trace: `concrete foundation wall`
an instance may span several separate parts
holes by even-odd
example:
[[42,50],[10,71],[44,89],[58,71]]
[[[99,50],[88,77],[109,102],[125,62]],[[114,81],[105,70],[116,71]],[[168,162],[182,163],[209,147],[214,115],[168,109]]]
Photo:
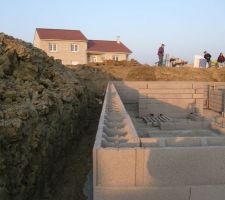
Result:
[[100,118],[98,129],[94,146],[94,148],[99,148],[104,147],[102,148],[111,147],[132,147],[139,146],[140,142],[137,134],[133,124],[128,113],[127,112],[119,96],[117,91],[112,83],[109,83],[106,91],[105,100],[103,105],[102,112]]
[[197,185],[216,185],[225,184],[225,173],[224,166],[225,146],[203,147],[196,147],[186,146],[188,147],[148,148],[106,149],[100,149],[96,150],[97,163],[96,164],[97,169],[96,186],[114,187],[119,186],[123,187],[138,186],[160,187],[165,186],[174,186]]
[[138,200],[136,199],[143,200],[224,200],[225,198],[225,185],[217,185],[219,186],[212,185],[209,185],[205,186],[196,186],[174,187],[167,187],[157,188],[158,187],[147,188],[143,187],[139,188],[135,187],[125,188],[113,187],[103,188],[105,187],[96,188],[96,193],[95,191],[94,199],[109,200]]
[[166,89],[173,88],[177,89],[178,87],[182,89],[183,88],[185,88],[196,89],[197,93],[202,93],[204,94],[204,98],[208,98],[208,90],[209,86],[212,86],[218,89],[219,88],[223,88],[225,87],[225,83],[223,82],[201,82],[181,81],[112,81],[115,86],[120,96],[123,103],[136,103],[138,102],[139,94],[139,89],[154,89],[164,88]]
[[[108,84],[95,143],[93,150],[93,176],[94,200],[131,200],[135,199],[146,200],[203,200],[207,199],[220,200],[225,199],[225,140],[224,135],[188,137],[168,137],[146,138],[139,138],[130,117],[125,108],[121,99],[128,103],[137,103],[139,99],[141,104],[154,104],[161,109],[162,105],[157,104],[159,100],[175,108],[177,107],[182,110],[189,109],[189,104],[194,104],[194,108],[199,107],[203,110],[204,100],[208,100],[208,90],[210,83],[173,82],[169,84],[166,82],[141,82],[137,84],[134,82],[114,82]],[[209,124],[207,121],[201,120],[190,124],[195,128],[208,128]],[[219,87],[224,84],[220,83]]]
[[192,89],[192,84],[186,84],[180,86],[186,88],[181,88],[177,86],[179,88],[172,88],[165,89],[163,85],[162,84],[162,88],[154,89],[139,89],[139,117],[143,117],[151,113],[152,114],[156,115],[163,114],[167,115],[171,117],[185,117],[189,114],[195,112],[201,112],[203,108],[204,97],[204,93],[199,93],[203,91],[201,91],[194,89]]

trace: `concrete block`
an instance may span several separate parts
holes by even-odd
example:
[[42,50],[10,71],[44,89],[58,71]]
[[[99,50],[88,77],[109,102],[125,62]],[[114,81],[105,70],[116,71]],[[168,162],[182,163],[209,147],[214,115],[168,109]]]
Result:
[[176,137],[174,138],[167,138],[166,141],[166,146],[175,147],[186,147],[201,146],[201,139],[196,137]]
[[193,98],[196,99],[203,99],[204,98],[204,94],[193,94]]
[[216,105],[220,105],[220,107],[223,103],[222,99],[215,100],[217,99],[213,100],[209,99],[209,104],[211,105],[215,104]]
[[209,129],[211,125],[211,122],[208,120],[203,120],[202,123],[202,128],[207,129]]
[[207,140],[207,139],[208,138],[204,137],[199,138],[201,139],[201,145],[203,146],[207,146],[208,145]]
[[98,149],[97,152],[97,181],[98,185],[111,186],[134,186],[135,184],[135,161],[136,153],[135,149],[130,148],[126,149],[122,148],[124,149]]
[[225,172],[224,167],[225,147],[195,147],[193,148],[185,147],[153,148],[145,149],[145,160],[144,177],[145,185],[152,186],[169,186],[202,185],[210,185],[225,184]]
[[160,122],[160,129],[163,130],[175,130],[176,128],[176,126],[174,122]]
[[209,83],[211,82],[193,82],[193,88],[196,89],[207,89],[209,84],[213,84],[213,82]]
[[222,91],[214,90],[216,91],[209,91],[209,96],[214,96],[217,97],[215,96],[221,97],[222,95]]
[[195,88],[195,93],[198,94],[204,94],[208,93],[208,88],[200,88],[202,89],[197,88],[196,90]]
[[194,89],[190,89],[182,88],[183,89],[178,88],[174,88],[170,89],[171,88],[166,89],[162,88],[152,88],[150,89],[141,89],[139,90],[141,94],[143,93],[147,94],[145,93],[156,94],[190,94],[195,93],[195,90]]
[[210,103],[221,104],[223,103],[223,99],[221,98],[217,98],[213,99],[209,99],[209,101]]
[[209,137],[211,138],[207,138],[207,144],[210,146],[225,146],[225,137]]
[[161,188],[157,187],[149,187],[151,188],[141,187],[122,188],[120,187],[109,188],[99,187],[94,190],[94,200],[146,200],[191,200],[189,199],[190,193],[190,188],[188,187],[165,187]]
[[224,200],[225,198],[225,186],[223,185],[210,185],[208,186],[192,186],[191,189],[191,196],[190,200]]
[[157,98],[162,99],[190,99],[192,98],[192,94],[153,94],[149,93],[148,96],[150,98],[159,99]]
[[175,121],[175,125],[176,129],[181,130],[197,129],[200,129],[201,127],[201,122],[199,123],[198,121],[194,121],[182,120],[182,121],[180,120],[176,122]]
[[174,88],[176,89],[180,88],[179,89],[185,88],[186,89],[192,89],[192,82],[187,82],[171,81],[157,81],[155,82],[148,82],[148,88],[155,88],[170,89]]
[[[161,103],[154,104],[156,103],[154,103],[148,104],[148,108],[154,110],[160,110],[160,111],[164,109],[165,110],[164,112],[167,112],[167,110],[173,110],[175,112],[181,112],[186,110],[190,110],[192,107],[193,106],[182,104],[184,105],[177,103],[179,104],[175,105],[176,102],[175,101],[173,106],[173,104]],[[163,113],[163,111],[161,112]]]
[[135,182],[135,186],[144,186],[144,170],[143,172],[144,166],[143,167],[144,163],[144,153],[146,152],[141,149],[143,148],[136,148],[136,159],[135,164],[136,162],[135,175],[136,179]]
[[153,103],[161,103],[168,104],[172,106],[172,105],[185,108],[187,107],[191,107],[189,106],[194,105],[195,101],[195,99],[170,99],[171,98],[164,99],[158,98],[160,99],[150,99],[150,102]]
[[195,99],[195,104],[198,105],[202,105],[204,102],[204,100],[202,99]]
[[213,107],[217,108],[220,107],[218,108],[222,108],[222,104],[219,103],[209,102],[209,108],[215,108]]
[[113,83],[116,82],[118,83],[115,83],[117,87],[129,88],[133,89],[146,88],[147,88],[147,86],[148,82],[144,81],[121,81],[119,84],[117,81],[113,81]]
[[160,138],[140,138],[141,143],[141,147],[160,147]]
[[189,129],[202,129],[203,128],[203,124],[202,121],[190,121],[188,122],[189,126]]

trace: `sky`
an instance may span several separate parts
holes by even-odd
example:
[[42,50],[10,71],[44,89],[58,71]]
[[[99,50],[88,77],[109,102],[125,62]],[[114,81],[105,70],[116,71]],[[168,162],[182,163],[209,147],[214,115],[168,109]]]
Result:
[[157,55],[157,51],[162,42],[165,44],[165,53],[171,56],[182,58],[190,63],[194,63],[194,55],[202,55],[205,50],[211,53],[213,59],[217,59],[220,52],[225,52],[225,0],[189,0],[185,1],[179,0],[91,0],[40,0],[36,1],[32,0],[9,0],[5,1],[1,0],[0,23],[0,31],[29,42],[33,42],[35,28],[56,28],[81,30],[84,35],[89,39],[114,40],[119,36],[122,42],[133,52],[130,57],[135,59],[144,64],[153,64],[158,61]]

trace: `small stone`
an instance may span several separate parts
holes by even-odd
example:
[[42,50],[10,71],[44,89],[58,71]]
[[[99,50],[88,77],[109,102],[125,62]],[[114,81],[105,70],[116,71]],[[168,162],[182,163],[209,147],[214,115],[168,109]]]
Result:
[[7,104],[11,104],[12,103],[12,99],[10,98],[5,98],[4,103]]
[[17,96],[17,92],[15,91],[11,91],[13,90],[9,91],[6,91],[4,94],[4,98],[9,98],[13,100],[15,100]]
[[18,118],[14,119],[12,121],[12,126],[18,129],[22,126],[22,120]]
[[19,110],[16,112],[16,113],[19,118],[24,120],[28,119],[29,115],[28,111],[23,109]]

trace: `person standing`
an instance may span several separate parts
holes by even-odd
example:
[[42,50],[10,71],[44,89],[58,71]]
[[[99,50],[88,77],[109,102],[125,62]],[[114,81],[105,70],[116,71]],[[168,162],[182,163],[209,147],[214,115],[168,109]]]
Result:
[[223,67],[225,60],[225,58],[222,52],[221,52],[217,60],[219,67]]
[[207,63],[207,64],[206,68],[211,67],[211,55],[206,51],[204,51],[204,58],[206,59]]
[[161,46],[158,50],[158,54],[157,52],[159,60],[158,65],[158,66],[162,66],[163,64],[164,50],[164,46],[166,45],[162,44],[161,45]]

